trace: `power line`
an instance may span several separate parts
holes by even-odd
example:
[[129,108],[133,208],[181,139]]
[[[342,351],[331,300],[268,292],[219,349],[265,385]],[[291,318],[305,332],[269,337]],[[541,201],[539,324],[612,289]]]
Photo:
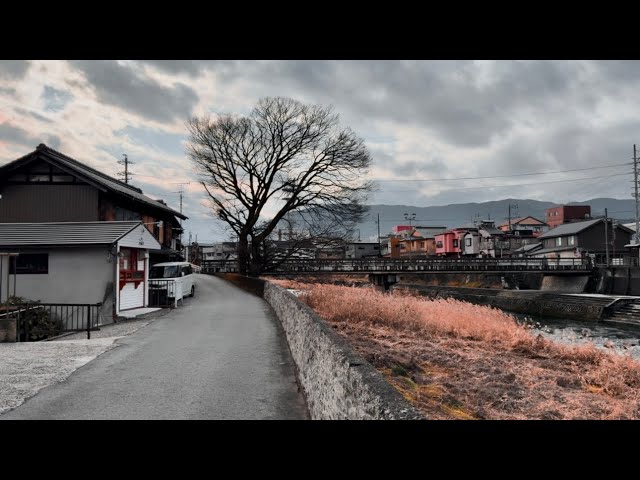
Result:
[[631,161],[626,163],[614,164],[592,167],[544,172],[527,173],[506,175],[494,175],[490,176],[468,177],[445,178],[425,179],[376,179],[377,182],[422,182],[445,181],[470,180],[479,179],[484,179],[503,178],[527,176],[541,175],[572,172],[599,169],[632,165]]

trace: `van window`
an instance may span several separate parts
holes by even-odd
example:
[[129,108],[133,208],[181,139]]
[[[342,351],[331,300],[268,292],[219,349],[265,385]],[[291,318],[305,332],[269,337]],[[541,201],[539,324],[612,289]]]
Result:
[[149,273],[149,278],[155,279],[164,278],[176,278],[178,275],[179,267],[175,266],[152,266]]

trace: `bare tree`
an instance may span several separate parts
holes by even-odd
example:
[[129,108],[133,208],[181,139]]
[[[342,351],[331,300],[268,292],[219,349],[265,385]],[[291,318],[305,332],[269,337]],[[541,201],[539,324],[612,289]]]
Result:
[[329,107],[303,104],[293,99],[278,97],[261,99],[248,116],[221,115],[214,119],[207,117],[195,117],[188,122],[190,138],[187,150],[210,200],[217,217],[228,224],[238,237],[238,269],[241,274],[259,275],[266,265],[261,251],[268,237],[289,212],[294,212],[303,219],[309,232],[317,231],[350,232],[366,211],[364,201],[373,184],[365,179],[371,162],[371,157],[362,141],[349,127],[340,127],[338,115]]

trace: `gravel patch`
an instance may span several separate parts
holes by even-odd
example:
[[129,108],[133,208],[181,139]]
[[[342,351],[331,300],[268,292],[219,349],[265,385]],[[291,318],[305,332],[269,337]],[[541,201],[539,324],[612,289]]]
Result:
[[108,350],[116,346],[113,338],[80,341],[64,342],[0,343],[0,414],[17,407],[44,387],[64,380],[74,371]]
[[99,331],[92,331],[90,341],[86,337],[86,332],[81,332],[50,341],[18,343],[0,343],[0,415],[19,406],[43,388],[55,383],[64,381],[74,371],[107,351],[117,346],[116,340],[130,334],[147,325],[164,313],[168,313],[168,308],[166,312],[161,312],[157,315],[138,320],[125,321],[101,327]]

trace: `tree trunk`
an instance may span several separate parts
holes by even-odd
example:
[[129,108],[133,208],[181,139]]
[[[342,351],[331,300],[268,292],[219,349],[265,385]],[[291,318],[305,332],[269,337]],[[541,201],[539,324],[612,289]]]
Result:
[[261,243],[254,238],[251,245],[251,255],[250,270],[249,275],[253,277],[258,277],[262,273],[263,269],[263,258],[261,250]]
[[248,269],[250,257],[249,253],[248,240],[247,235],[240,235],[238,239],[238,253],[237,251],[238,259],[238,273],[241,275],[248,275]]

